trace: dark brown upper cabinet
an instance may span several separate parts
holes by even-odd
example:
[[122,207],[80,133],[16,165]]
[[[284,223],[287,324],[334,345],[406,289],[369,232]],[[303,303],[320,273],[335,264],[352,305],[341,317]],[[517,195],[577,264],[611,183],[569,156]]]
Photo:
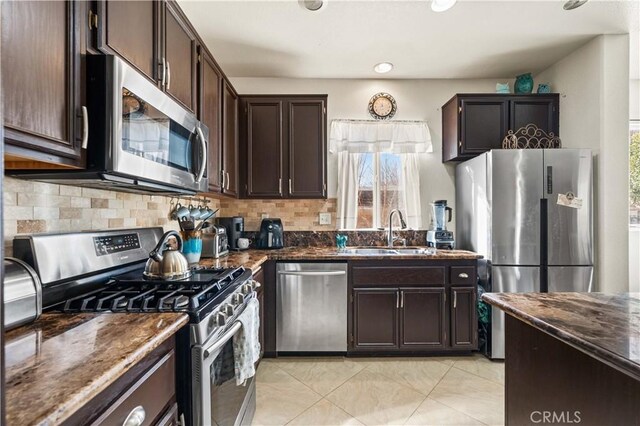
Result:
[[164,24],[162,57],[166,72],[164,80],[164,90],[177,101],[192,111],[196,111],[196,66],[197,62],[196,43],[197,37],[189,22],[175,2],[165,1]]
[[1,51],[5,141],[5,164],[7,168],[83,167],[82,148],[83,138],[87,129],[83,128],[83,102],[81,34],[80,26],[86,23],[85,2],[5,1],[2,5],[2,47]]
[[283,103],[282,99],[254,98],[241,98],[241,107],[244,111],[245,117],[243,125],[246,156],[246,198],[282,198],[284,194],[282,185],[283,175],[283,166],[282,162],[283,152]]
[[463,161],[474,157],[489,150],[502,148],[502,142],[509,130],[515,131],[529,124],[534,124],[546,132],[553,132],[557,137],[559,133],[559,94],[508,95],[496,94],[457,94],[442,107],[443,145],[443,162],[452,161]]
[[199,49],[199,97],[200,101],[199,112],[199,118],[209,130],[208,159],[207,173],[209,185],[209,191],[213,193],[221,192],[222,188],[222,93],[222,74],[214,60],[207,50],[200,46]]
[[222,159],[224,179],[223,178],[224,185],[222,188],[222,193],[233,197],[237,197],[239,188],[238,169],[239,132],[238,113],[238,95],[228,81],[225,80],[223,84],[223,138]]
[[153,81],[159,80],[163,71],[158,65],[158,60],[160,32],[159,23],[162,5],[161,1],[107,1],[103,0],[96,3],[96,8],[89,11],[89,28],[95,32],[95,41],[97,50],[106,54],[115,54],[124,59]]
[[327,95],[264,95],[262,96],[242,96],[241,101],[241,109],[244,113],[242,128],[243,164],[247,167],[243,170],[244,194],[247,198],[326,198],[326,115]]

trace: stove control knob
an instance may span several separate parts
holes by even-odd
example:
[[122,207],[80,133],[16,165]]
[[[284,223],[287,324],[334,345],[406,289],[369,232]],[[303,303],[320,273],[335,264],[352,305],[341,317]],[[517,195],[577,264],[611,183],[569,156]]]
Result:
[[260,282],[259,282],[255,280],[252,280],[251,283],[253,289],[255,290],[263,286],[262,285]]
[[233,294],[232,299],[232,303],[236,304],[234,305],[239,305],[243,303],[244,301],[244,295],[239,293],[235,293],[237,294]]
[[241,288],[241,290],[242,294],[246,295],[250,294],[253,290],[253,286],[250,284],[244,284]]
[[221,326],[225,325],[226,321],[226,316],[223,312],[219,312],[215,314],[214,314],[211,320],[211,325],[214,326]]
[[234,312],[234,306],[230,304],[224,304],[221,309],[223,313],[227,316],[233,316]]

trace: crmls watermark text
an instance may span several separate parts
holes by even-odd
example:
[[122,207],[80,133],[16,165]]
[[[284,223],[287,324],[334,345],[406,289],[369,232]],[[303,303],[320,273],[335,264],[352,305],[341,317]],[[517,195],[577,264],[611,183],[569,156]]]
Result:
[[563,411],[559,412],[553,411],[533,411],[530,415],[530,419],[532,423],[537,424],[577,424],[581,422],[581,411]]

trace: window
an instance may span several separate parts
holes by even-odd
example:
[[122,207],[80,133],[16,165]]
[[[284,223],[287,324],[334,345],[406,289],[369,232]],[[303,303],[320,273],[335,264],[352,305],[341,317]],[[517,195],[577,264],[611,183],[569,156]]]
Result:
[[358,177],[357,229],[372,229],[388,227],[386,221],[390,212],[394,209],[404,210],[402,193],[403,189],[402,180],[402,161],[399,154],[387,153],[367,153],[359,155],[357,171]]
[[629,169],[630,179],[629,183],[630,185],[630,201],[629,199],[630,212],[629,216],[630,224],[635,225],[640,225],[640,120],[632,120],[630,123],[630,131],[629,135],[630,148],[629,155],[630,165]]

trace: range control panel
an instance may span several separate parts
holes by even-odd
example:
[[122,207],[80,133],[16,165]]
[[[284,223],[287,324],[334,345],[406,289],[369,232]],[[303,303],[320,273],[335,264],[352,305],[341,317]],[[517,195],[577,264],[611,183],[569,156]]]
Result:
[[93,237],[94,245],[97,257],[140,248],[140,241],[137,233],[129,233],[131,234],[113,235],[109,236]]

